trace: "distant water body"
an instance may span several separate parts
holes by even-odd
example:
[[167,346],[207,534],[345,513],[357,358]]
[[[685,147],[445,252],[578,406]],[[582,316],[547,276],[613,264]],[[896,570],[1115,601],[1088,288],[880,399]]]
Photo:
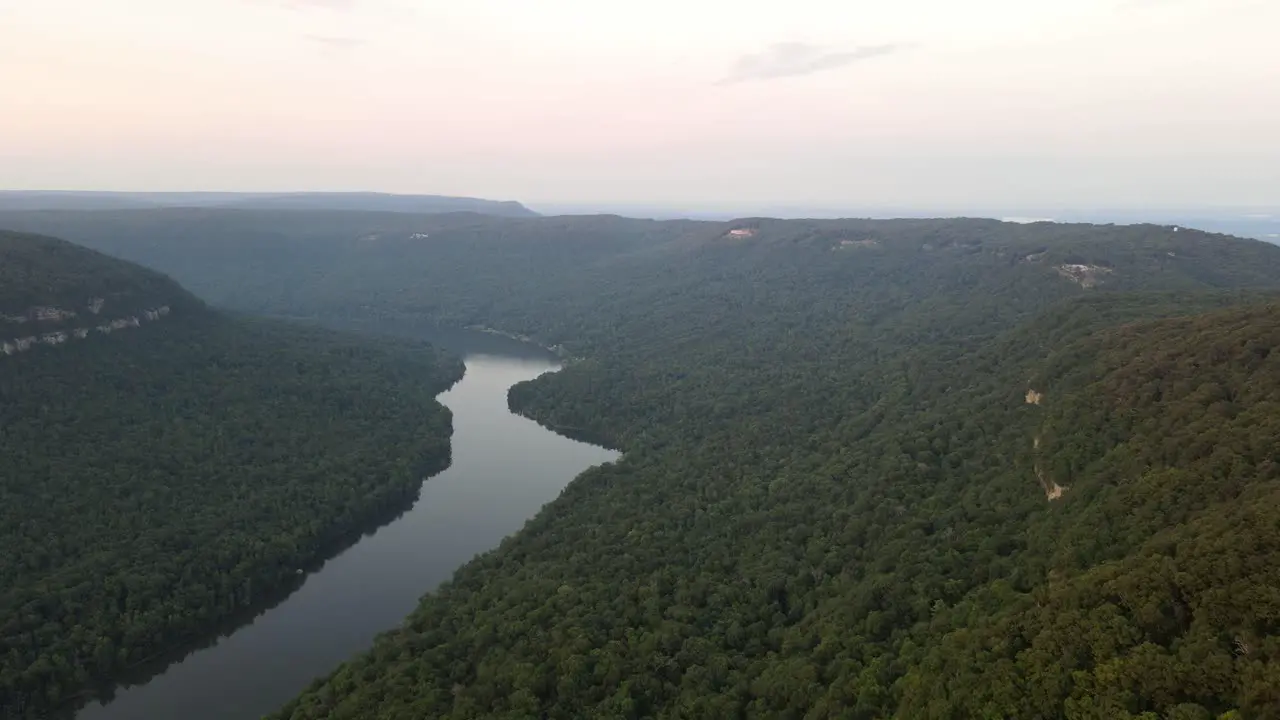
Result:
[[196,651],[138,685],[117,688],[113,697],[87,705],[74,716],[79,720],[249,720],[275,710],[344,661],[370,647],[376,634],[397,627],[414,608],[421,596],[449,578],[457,568],[516,531],[575,476],[591,466],[617,459],[615,452],[561,437],[507,411],[506,392],[511,385],[559,368],[553,356],[539,348],[483,332],[412,332],[464,357],[466,377],[438,399],[453,412],[452,464],[446,471],[426,481],[413,508],[325,563],[285,600],[204,649]]

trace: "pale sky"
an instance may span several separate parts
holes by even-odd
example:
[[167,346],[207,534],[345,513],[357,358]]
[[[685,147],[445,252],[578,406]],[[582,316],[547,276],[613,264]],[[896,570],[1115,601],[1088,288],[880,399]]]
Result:
[[1280,0],[90,0],[0,0],[0,189],[205,190],[368,190],[478,196],[531,202],[748,203],[829,205],[1074,205],[1177,204],[1280,205]]

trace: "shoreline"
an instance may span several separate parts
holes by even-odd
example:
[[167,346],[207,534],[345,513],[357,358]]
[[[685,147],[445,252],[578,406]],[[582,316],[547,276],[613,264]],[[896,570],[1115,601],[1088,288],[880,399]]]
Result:
[[[205,636],[203,641],[188,642],[176,652],[148,658],[140,663],[131,677],[108,682],[107,687],[97,686],[79,695],[73,702],[60,708],[62,720],[74,720],[98,701],[105,706],[121,698],[122,692],[143,687],[157,680],[199,653],[211,650],[236,634],[253,626],[269,612],[285,604],[314,576],[318,575],[335,556],[327,556],[314,569],[308,568],[305,574],[297,577],[297,584],[287,589],[265,607],[255,608],[238,622],[230,623]],[[566,481],[560,492],[590,467],[607,462],[615,461],[620,452],[603,444],[569,433],[562,432],[512,410],[507,402],[498,399],[495,410],[531,421],[557,437],[616,453],[615,457],[576,470]],[[423,498],[416,492],[406,507],[399,508],[384,521],[377,521],[361,531],[353,533],[352,542],[340,550],[338,554],[357,546],[376,532],[404,519]],[[451,390],[473,373],[473,369],[464,363],[462,377],[442,393]],[[456,427],[450,433],[450,455],[448,467],[453,468]],[[421,587],[415,597],[415,607],[422,597],[434,591],[432,587]],[[418,490],[423,493],[429,484],[440,472],[423,478]],[[321,678],[340,667],[340,663],[315,675]],[[449,577],[470,560],[463,560],[449,570]],[[369,652],[371,644],[357,650],[357,655]],[[294,697],[306,687],[298,687],[289,697]],[[524,521],[535,517],[539,510],[534,510]],[[546,362],[554,367],[555,360],[548,358]],[[400,617],[395,620],[401,622],[406,618]],[[438,394],[435,401],[441,402]]]
[[558,344],[548,346],[532,336],[502,330],[482,325],[466,325],[461,329],[479,332],[498,336],[532,345],[542,349],[554,355],[566,364],[579,361],[583,359],[568,354],[562,345]]

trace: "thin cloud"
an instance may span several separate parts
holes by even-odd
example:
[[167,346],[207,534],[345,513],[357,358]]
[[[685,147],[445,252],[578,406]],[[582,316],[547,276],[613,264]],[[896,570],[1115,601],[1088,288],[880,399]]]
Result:
[[[1123,8],[1152,8],[1171,7],[1195,4],[1202,0],[1123,0],[1120,5]],[[1215,2],[1221,2],[1221,0],[1215,0]]]
[[905,44],[887,44],[855,47],[845,50],[794,42],[774,44],[762,52],[742,56],[735,62],[728,75],[717,84],[724,85],[752,81],[768,80],[806,75],[842,67],[866,60],[895,53],[905,49]]
[[1122,12],[1127,11],[1146,11],[1165,10],[1177,8],[1183,8],[1198,4],[1198,0],[1121,0],[1116,9]]
[[419,19],[419,12],[410,4],[393,0],[244,0],[244,2],[260,7],[272,7],[307,14],[318,13],[359,15],[369,17],[379,17],[411,21]]
[[1117,9],[1123,11],[1140,11],[1182,8],[1196,8],[1204,10],[1211,10],[1216,13],[1225,12],[1247,12],[1265,7],[1273,0],[1120,0]]
[[310,35],[304,36],[307,40],[320,45],[325,49],[331,51],[349,51],[367,43],[362,39],[353,37]]
[[252,0],[255,2],[298,10],[311,10],[315,9],[330,10],[349,10],[355,6],[357,0]]

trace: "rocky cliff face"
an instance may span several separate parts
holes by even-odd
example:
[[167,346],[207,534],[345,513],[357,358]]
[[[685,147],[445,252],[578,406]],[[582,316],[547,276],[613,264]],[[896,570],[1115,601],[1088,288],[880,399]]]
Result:
[[206,312],[202,304],[166,276],[53,238],[0,231],[0,357],[16,357],[39,349],[57,347],[159,322],[176,313],[198,315]]
[[85,306],[86,314],[70,309],[51,306],[32,306],[23,311],[0,311],[0,356],[13,356],[22,354],[42,346],[56,347],[72,341],[86,340],[93,336],[109,335],[114,332],[140,327],[145,323],[155,322],[170,316],[172,309],[168,304],[114,317],[103,314],[107,307],[104,298],[90,298]]

